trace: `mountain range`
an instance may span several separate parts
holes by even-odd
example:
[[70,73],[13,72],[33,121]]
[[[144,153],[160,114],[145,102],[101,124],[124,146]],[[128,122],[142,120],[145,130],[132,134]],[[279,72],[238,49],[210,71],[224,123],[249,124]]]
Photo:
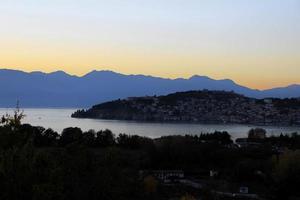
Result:
[[92,105],[121,98],[121,99],[134,96],[161,95],[182,91],[197,90],[216,90],[233,91],[248,97],[259,98],[285,98],[300,97],[300,85],[291,85],[286,87],[276,88],[265,90],[256,90],[240,85],[229,79],[218,80],[212,79],[206,76],[200,76],[196,75],[186,79],[182,78],[174,79],[169,79],[157,77],[141,75],[126,75],[110,71],[93,71],[81,77],[70,75],[62,71],[58,71],[50,73],[38,72],[25,72],[16,70],[0,69],[0,107],[14,107],[19,100],[21,107],[88,107]]

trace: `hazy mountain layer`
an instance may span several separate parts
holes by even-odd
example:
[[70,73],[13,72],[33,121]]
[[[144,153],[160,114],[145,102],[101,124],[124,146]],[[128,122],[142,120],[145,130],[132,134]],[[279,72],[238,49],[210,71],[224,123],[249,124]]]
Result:
[[2,69],[0,72],[0,82],[1,86],[0,99],[0,107],[10,107],[15,105],[18,99],[22,107],[88,107],[95,104],[116,99],[134,96],[159,95],[182,91],[207,89],[210,90],[219,90],[232,91],[250,97],[260,98],[271,97],[287,98],[288,97],[300,97],[300,85],[293,85],[286,87],[260,91],[251,89],[237,84],[231,80],[226,79],[222,80],[215,80],[205,76],[194,76],[188,79],[178,78],[180,79],[168,79],[156,77],[140,75],[125,75],[109,71],[93,71],[81,77],[70,75],[62,71],[52,72],[54,73],[33,72],[29,73],[13,70]]

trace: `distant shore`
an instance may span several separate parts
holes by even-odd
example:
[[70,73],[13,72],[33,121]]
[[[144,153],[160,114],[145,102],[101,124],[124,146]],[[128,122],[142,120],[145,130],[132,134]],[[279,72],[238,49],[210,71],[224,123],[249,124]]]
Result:
[[199,91],[178,92],[163,96],[156,96],[134,97],[107,102],[96,105],[86,110],[82,109],[75,112],[70,116],[76,118],[106,119],[126,120],[160,122],[188,122],[222,124],[272,125],[279,126],[300,126],[300,99],[273,99],[275,98],[259,99],[251,98],[231,92],[221,91],[213,91],[203,90]]

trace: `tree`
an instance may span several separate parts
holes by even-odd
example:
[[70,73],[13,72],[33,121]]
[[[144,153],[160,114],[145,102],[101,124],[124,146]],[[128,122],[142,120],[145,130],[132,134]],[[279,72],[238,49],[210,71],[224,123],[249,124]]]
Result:
[[73,128],[75,127],[71,127],[69,128],[65,128],[62,132],[60,139],[60,141],[63,146],[76,142],[80,142],[80,141],[82,138],[82,130],[79,128],[77,127]]
[[43,145],[47,146],[51,146],[56,145],[57,141],[59,137],[58,133],[49,128],[50,129],[45,130],[42,134],[42,139]]
[[115,138],[114,134],[109,130],[107,129],[103,131],[102,130],[97,132],[96,135],[96,146],[99,147],[104,147],[111,146],[115,144]]
[[2,124],[5,124],[9,126],[13,129],[14,129],[18,128],[21,124],[22,119],[26,116],[25,115],[23,111],[20,111],[19,102],[17,102],[16,109],[15,108],[14,112],[13,116],[12,116],[8,114],[7,114],[4,116],[2,116],[1,121]]
[[95,145],[95,138],[96,134],[95,130],[92,130],[92,129],[88,131],[83,133],[82,140],[82,142],[83,144],[88,146],[91,147]]
[[266,137],[266,130],[261,128],[254,128],[256,129],[251,129],[248,133],[248,138],[251,139],[265,139]]

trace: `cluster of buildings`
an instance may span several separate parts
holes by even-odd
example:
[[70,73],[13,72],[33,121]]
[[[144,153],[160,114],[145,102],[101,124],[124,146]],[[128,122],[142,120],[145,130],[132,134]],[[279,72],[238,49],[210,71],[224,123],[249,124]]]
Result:
[[279,107],[276,105],[276,101],[284,101],[286,100],[272,99],[265,99],[261,100],[249,98],[231,92],[209,91],[195,91],[193,95],[191,91],[188,96],[184,93],[174,93],[177,95],[159,96],[161,97],[154,96],[127,98],[126,103],[136,112],[126,113],[126,117],[136,120],[170,121],[180,121],[222,123],[243,123],[260,124],[293,125],[300,125],[300,105],[298,108],[292,107]]
[[[145,181],[150,179],[148,178],[151,177],[150,181],[151,180],[156,180],[151,184],[160,185],[166,187],[174,187],[179,188],[181,187],[190,188],[189,191],[193,193],[196,193],[204,189],[209,187],[211,185],[221,185],[226,182],[215,179],[215,175],[217,172],[213,170],[208,171],[210,172],[203,176],[203,172],[193,172],[193,174],[201,173],[201,178],[196,178],[190,175],[189,173],[182,170],[141,170],[139,173],[141,179]],[[241,185],[234,188],[231,192],[227,191],[211,190],[214,199],[219,200],[227,199],[252,200],[258,200],[262,199],[256,194],[249,191],[249,187]],[[202,199],[200,198],[192,198],[195,199]],[[175,197],[171,199],[176,199]]]

